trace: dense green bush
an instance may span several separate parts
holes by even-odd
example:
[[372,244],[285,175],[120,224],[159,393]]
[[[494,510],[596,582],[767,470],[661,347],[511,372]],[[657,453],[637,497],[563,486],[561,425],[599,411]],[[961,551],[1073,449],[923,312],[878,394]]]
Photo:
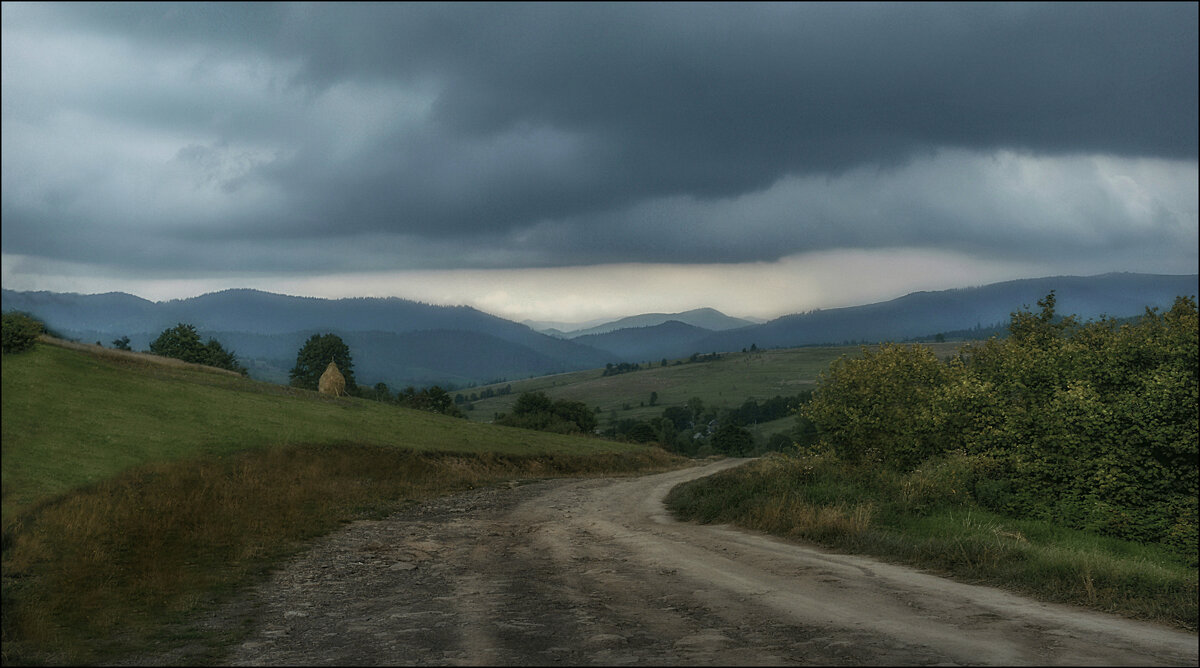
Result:
[[713,435],[711,441],[712,447],[719,452],[733,456],[747,456],[751,454],[755,446],[753,434],[749,430],[732,423],[727,423],[721,425]]
[[862,358],[843,357],[833,363],[812,400],[801,413],[815,424],[839,457],[851,461],[879,461],[900,469],[909,470],[940,450],[929,434],[931,401],[933,394],[946,384],[949,369],[926,346],[887,344],[874,351],[864,349]]
[[563,400],[552,400],[543,392],[528,392],[520,395],[509,413],[497,416],[496,424],[559,433],[592,433],[599,423],[592,409],[582,402]]
[[1082,324],[1072,317],[1057,317],[1053,292],[1038,303],[1041,312],[1020,311],[1012,314],[1009,337],[965,346],[945,364],[922,346],[885,345],[856,359],[844,358],[833,364],[801,415],[815,424],[825,446],[849,461],[872,462],[908,474],[959,453],[974,464],[960,469],[957,478],[981,505],[1017,516],[1053,520],[1067,526],[1138,541],[1162,543],[1194,555],[1197,538],[1198,453],[1197,306],[1194,299],[1181,296],[1165,314],[1153,308],[1130,323],[1105,318]]
[[33,347],[39,335],[45,332],[45,327],[42,323],[26,314],[18,312],[4,313],[0,325],[0,336],[2,336],[2,352],[6,354],[25,351]]
[[[398,393],[393,401],[399,405],[415,409],[461,418],[465,418],[447,391],[435,385],[430,387],[417,390],[413,387],[408,387]],[[388,393],[386,384],[377,383],[374,389],[368,394],[363,387],[359,386],[361,396],[378,400],[387,400]]]

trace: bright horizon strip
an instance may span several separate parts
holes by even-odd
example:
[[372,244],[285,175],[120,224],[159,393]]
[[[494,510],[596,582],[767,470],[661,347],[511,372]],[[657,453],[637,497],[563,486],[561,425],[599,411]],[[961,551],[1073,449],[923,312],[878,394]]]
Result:
[[1050,265],[985,260],[947,251],[911,248],[878,250],[836,250],[791,256],[775,262],[690,265],[654,264],[616,264],[576,267],[475,270],[424,270],[266,277],[257,275],[184,278],[144,278],[90,274],[87,267],[57,263],[38,272],[36,259],[2,255],[4,289],[85,293],[124,292],[154,301],[186,298],[233,288],[249,288],[282,294],[333,299],[352,297],[396,297],[440,305],[465,305],[514,321],[528,320],[575,322],[656,312],[671,313],[709,307],[735,317],[770,318],[822,308],[852,306],[889,300],[917,291],[972,287],[1009,280],[1059,275],[1093,275],[1116,271],[1172,273],[1161,268],[1094,266],[1081,262]]

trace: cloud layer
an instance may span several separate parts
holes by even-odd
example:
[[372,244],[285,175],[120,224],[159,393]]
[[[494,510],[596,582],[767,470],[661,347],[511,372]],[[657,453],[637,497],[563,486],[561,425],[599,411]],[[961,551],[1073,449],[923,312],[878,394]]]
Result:
[[1197,239],[1198,63],[1196,4],[557,4],[3,4],[3,253],[163,276],[547,267],[639,262],[665,264],[772,262],[799,254],[847,249],[924,248],[1007,262],[1092,257],[1095,268],[1168,266],[1195,272]]

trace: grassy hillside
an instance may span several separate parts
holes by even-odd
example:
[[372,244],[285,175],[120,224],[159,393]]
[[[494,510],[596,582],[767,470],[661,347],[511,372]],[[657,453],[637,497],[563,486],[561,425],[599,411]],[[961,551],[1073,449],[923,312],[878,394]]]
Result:
[[3,357],[3,513],[5,517],[46,497],[98,481],[140,464],[205,455],[216,455],[276,445],[353,443],[430,450],[516,454],[581,454],[603,450],[626,451],[634,448],[624,444],[482,425],[378,403],[346,398],[335,399],[312,392],[249,380],[228,374],[164,365],[112,353],[92,355],[54,345],[40,345],[33,353]]
[[479,424],[359,399],[325,397],[313,392],[253,381],[223,371],[133,354],[59,342],[38,344],[31,352],[3,355],[3,664],[69,665],[120,662],[134,656],[188,644],[187,664],[218,661],[223,647],[238,640],[239,629],[210,630],[195,620],[313,539],[355,519],[382,516],[418,499],[515,478],[605,474],[659,470],[684,464],[657,448]]
[[[663,368],[660,359],[639,371],[604,377],[601,369],[554,375],[457,391],[467,396],[489,389],[497,390],[510,385],[512,393],[474,401],[473,410],[464,412],[472,421],[490,421],[494,414],[507,412],[522,392],[540,391],[555,399],[581,401],[594,408],[599,406],[601,423],[605,424],[612,411],[616,411],[619,419],[643,419],[660,416],[666,406],[683,406],[692,397],[700,397],[708,407],[735,408],[748,399],[760,401],[779,395],[787,396],[815,387],[817,377],[834,360],[844,355],[860,355],[861,346],[813,347],[726,353],[718,360],[689,363],[685,360],[672,360]],[[927,344],[940,355],[951,355],[960,343]],[[649,406],[651,392],[657,392],[657,406]]]

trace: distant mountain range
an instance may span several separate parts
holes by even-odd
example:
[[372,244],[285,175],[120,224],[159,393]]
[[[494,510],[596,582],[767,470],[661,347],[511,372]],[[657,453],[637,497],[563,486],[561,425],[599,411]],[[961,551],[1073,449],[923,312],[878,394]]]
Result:
[[1167,308],[1178,295],[1197,295],[1198,275],[1105,274],[1100,276],[1027,279],[964,289],[914,293],[888,302],[790,315],[757,325],[704,308],[677,314],[645,314],[552,335],[466,307],[438,306],[394,298],[315,299],[240,289],[163,302],[153,302],[123,293],[89,294],[2,291],[2,310],[30,312],[65,337],[110,345],[113,339],[129,335],[134,350],[145,350],[160,332],[181,322],[193,324],[205,338],[213,337],[237,354],[255,378],[284,384],[299,349],[311,334],[333,332],[342,337],[352,351],[357,379],[363,384],[387,383],[392,389],[435,384],[462,386],[603,366],[610,362],[636,362],[685,357],[697,352],[735,351],[755,345],[762,348],[904,340],[959,330],[980,329],[1006,324],[1012,312],[1025,307],[1036,310],[1036,301],[1055,289],[1059,313],[1093,319],[1103,314],[1115,317],[1140,315],[1147,306]]

